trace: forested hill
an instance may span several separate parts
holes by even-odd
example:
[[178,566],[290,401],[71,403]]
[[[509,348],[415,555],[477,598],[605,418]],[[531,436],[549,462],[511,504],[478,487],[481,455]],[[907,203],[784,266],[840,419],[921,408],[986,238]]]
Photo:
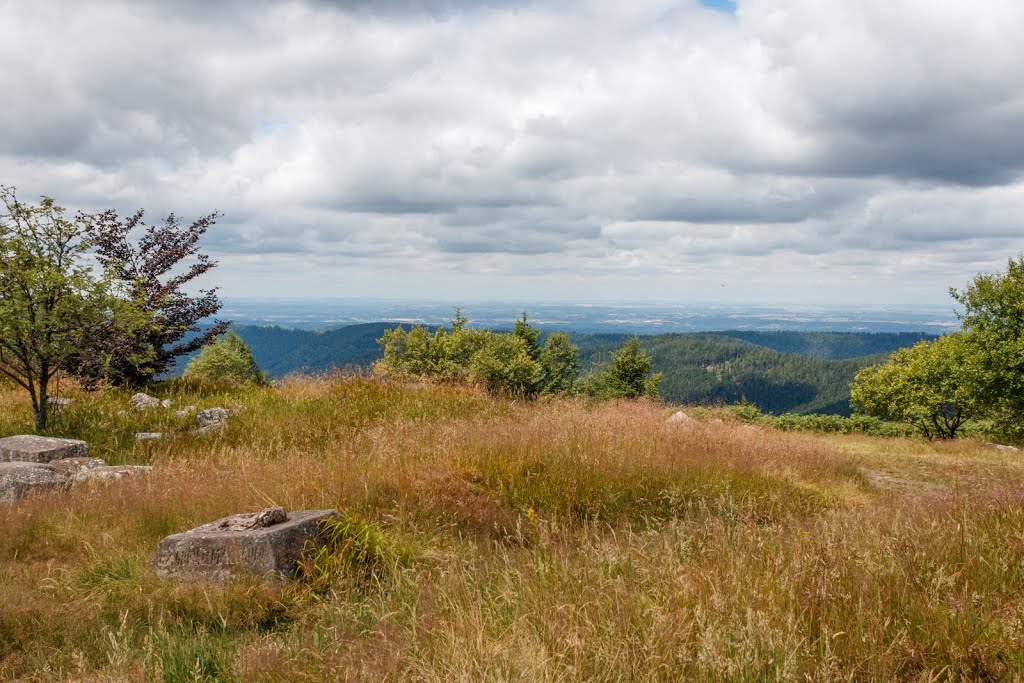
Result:
[[[723,334],[696,333],[658,335],[641,338],[641,346],[651,355],[655,370],[664,374],[659,390],[663,398],[674,403],[691,404],[737,403],[745,398],[767,412],[823,413],[849,415],[849,385],[858,370],[885,359],[886,353],[841,360],[824,360],[791,353],[782,353]],[[630,337],[626,335],[574,335],[572,340],[580,346],[582,367],[587,371],[608,361],[613,351]],[[812,336],[822,333],[792,333],[798,335]]]
[[[678,403],[732,403],[745,398],[768,412],[807,412],[849,414],[849,384],[858,369],[883,359],[887,353],[929,336],[921,334],[895,333],[766,332],[730,331],[717,333],[668,334],[641,337],[642,345],[652,356],[655,369],[664,374],[660,392],[666,400]],[[273,327],[235,326],[235,330],[250,346],[260,367],[274,378],[294,372],[314,372],[354,366],[367,367],[381,356],[377,338],[397,323],[369,323],[320,332]],[[581,366],[585,372],[609,359],[612,351],[628,339],[628,335],[598,334],[573,334],[572,339],[580,348]]]
[[933,340],[937,336],[920,332],[884,333],[772,331],[734,331],[715,332],[715,334],[742,340],[783,353],[793,353],[824,360],[840,360],[893,352],[898,349],[911,346],[922,340]]
[[355,366],[368,367],[381,356],[381,350],[377,341],[387,329],[395,328],[397,323],[370,323],[349,326],[325,331],[316,331],[289,329],[278,327],[238,326],[232,327],[251,348],[257,363],[270,377],[281,377],[294,372],[308,373]]

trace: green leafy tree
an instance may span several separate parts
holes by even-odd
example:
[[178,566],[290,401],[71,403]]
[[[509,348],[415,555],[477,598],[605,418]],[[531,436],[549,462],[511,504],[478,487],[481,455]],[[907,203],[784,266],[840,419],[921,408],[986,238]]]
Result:
[[658,398],[658,386],[662,377],[661,373],[652,373],[653,367],[651,358],[640,346],[639,341],[635,336],[614,353],[610,364],[603,372],[593,376],[583,383],[582,389],[583,393],[599,398],[607,399],[614,398],[629,398],[633,399],[643,397]]
[[489,333],[486,342],[470,359],[471,378],[484,385],[490,394],[527,397],[534,397],[539,389],[542,377],[541,365],[530,356],[530,348],[522,338],[513,334],[501,334]]
[[988,414],[1007,435],[1018,439],[1024,436],[1024,254],[1016,259],[1010,259],[1007,271],[993,274],[980,274],[961,291],[951,288],[950,293],[965,308],[960,317],[969,347],[968,355],[974,359],[979,376],[979,400]]
[[25,204],[18,199],[14,188],[0,186],[0,194],[6,213],[0,216],[0,372],[27,391],[31,398],[37,432],[47,427],[51,383],[70,358],[86,352],[101,360],[109,355],[109,349],[89,346],[102,336],[96,332],[105,329],[125,330],[144,323],[144,316],[132,307],[131,301],[115,297],[109,280],[96,277],[82,259],[92,245],[87,234],[92,216],[80,212],[72,218],[49,197],[42,197],[38,205]]
[[465,328],[469,322],[469,318],[465,316],[462,307],[455,307],[453,318],[451,321],[451,329],[453,333]]
[[378,341],[383,348],[383,357],[375,366],[377,371],[385,375],[408,376],[425,376],[432,375],[439,363],[438,350],[434,342],[434,337],[427,328],[417,325],[408,330],[400,326],[386,331]]
[[528,351],[529,356],[535,361],[539,360],[542,352],[542,348],[539,342],[541,331],[528,323],[528,313],[524,310],[520,318],[516,320],[514,324],[513,335],[523,340]]
[[218,340],[202,349],[198,356],[190,361],[183,374],[183,379],[222,383],[266,385],[268,381],[266,376],[259,368],[248,345],[234,331],[228,331]]
[[930,342],[921,342],[912,347],[896,351],[887,362],[863,369],[857,374],[851,387],[851,404],[861,413],[912,425],[927,438],[954,438],[963,424],[981,413],[979,372],[971,341],[967,333],[954,333]]
[[564,332],[557,332],[549,335],[539,356],[539,362],[542,370],[541,393],[547,395],[571,393],[579,371],[579,350],[570,340],[569,335]]

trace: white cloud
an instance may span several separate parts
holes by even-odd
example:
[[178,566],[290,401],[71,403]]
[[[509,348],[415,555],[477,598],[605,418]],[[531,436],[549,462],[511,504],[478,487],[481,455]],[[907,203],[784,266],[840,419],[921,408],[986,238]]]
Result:
[[223,263],[211,276],[227,294],[535,298],[665,298],[749,301],[934,301],[979,270],[998,268],[1024,247],[1021,228],[1024,160],[1024,53],[1015,47],[1024,7],[1017,1],[741,0],[734,15],[690,1],[410,2],[175,3],[6,3],[0,33],[0,182],[17,185],[22,196],[46,193],[82,209],[147,207],[152,218],[173,209],[185,218],[220,209],[227,217],[210,232],[209,246]]

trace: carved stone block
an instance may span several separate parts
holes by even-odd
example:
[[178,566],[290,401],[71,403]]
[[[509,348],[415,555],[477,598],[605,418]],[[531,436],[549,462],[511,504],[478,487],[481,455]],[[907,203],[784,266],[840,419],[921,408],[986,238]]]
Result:
[[77,440],[56,438],[33,435],[18,435],[0,439],[0,462],[26,462],[45,463],[59,459],[88,456],[88,446],[86,442]]
[[323,542],[324,521],[337,514],[335,510],[312,510],[286,513],[282,508],[272,508],[258,513],[245,513],[224,518],[185,532],[166,537],[159,544],[153,562],[160,575],[197,579],[228,580],[240,575],[255,574],[275,578],[293,578],[305,547]]

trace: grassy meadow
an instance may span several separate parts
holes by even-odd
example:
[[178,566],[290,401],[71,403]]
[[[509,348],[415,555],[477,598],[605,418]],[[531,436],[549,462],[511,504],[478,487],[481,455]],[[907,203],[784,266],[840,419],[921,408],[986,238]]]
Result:
[[[276,387],[221,391],[170,385],[158,394],[180,406],[236,408],[224,431],[202,437],[190,434],[191,420],[168,410],[130,413],[127,392],[66,390],[77,401],[61,413],[49,433],[88,440],[94,454],[112,463],[154,464],[153,476],[40,496],[0,510],[0,680],[315,681],[1016,681],[1024,678],[1024,458],[968,440],[949,443],[780,431],[747,425],[707,410],[696,424],[666,424],[671,408],[652,402],[517,401],[493,399],[470,388],[386,383],[363,377],[290,378]],[[160,538],[233,513],[274,506],[298,509],[335,508],[344,514],[329,552],[307,558],[302,579],[282,586],[246,579],[222,585],[159,579],[148,566]],[[0,386],[0,436],[31,432],[32,417],[26,394]],[[142,430],[175,435],[162,441],[135,442]]]

